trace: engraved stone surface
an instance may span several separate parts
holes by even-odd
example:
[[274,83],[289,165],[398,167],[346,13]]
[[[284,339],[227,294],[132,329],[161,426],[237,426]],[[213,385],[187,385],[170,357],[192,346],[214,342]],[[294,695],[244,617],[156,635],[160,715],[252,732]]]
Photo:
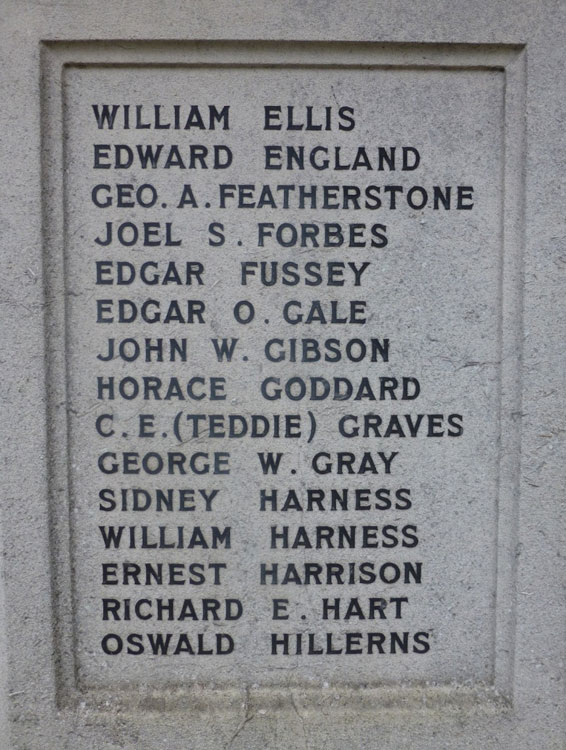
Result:
[[[417,680],[490,682],[493,676],[502,240],[502,75],[496,71],[405,71],[313,68],[298,70],[278,69],[71,68],[65,75],[65,269],[72,544],[77,662],[81,684],[92,685],[131,680],[160,684],[206,681],[374,683]],[[461,554],[471,530],[477,540],[470,556]],[[444,106],[430,108],[431,96],[439,96]]]
[[238,3],[127,2],[115,5],[8,1],[2,48],[3,222],[3,494],[0,548],[0,747],[4,750],[80,750],[358,748],[553,750],[563,746],[563,608],[561,588],[564,473],[562,171],[564,9],[558,4],[515,0],[503,9],[478,0],[463,5],[425,0],[417,14],[413,3]]

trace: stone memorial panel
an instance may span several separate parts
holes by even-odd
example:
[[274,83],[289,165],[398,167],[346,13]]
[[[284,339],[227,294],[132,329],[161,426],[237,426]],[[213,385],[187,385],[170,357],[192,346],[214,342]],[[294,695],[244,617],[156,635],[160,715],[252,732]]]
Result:
[[[81,686],[137,681],[160,685],[212,680],[215,684],[303,682],[492,681],[494,668],[502,261],[503,74],[498,70],[441,70],[311,66],[305,67],[70,67],[64,72],[65,273],[72,565],[74,570],[75,654]],[[472,530],[475,548],[464,556]],[[432,96],[446,104],[431,108]]]
[[0,532],[0,750],[337,750],[365,748],[427,750],[559,750],[563,745],[563,600],[561,596],[564,465],[563,230],[564,8],[562,3],[514,0],[502,7],[486,2],[324,2],[88,2],[4,0],[2,46],[2,297],[2,497]]

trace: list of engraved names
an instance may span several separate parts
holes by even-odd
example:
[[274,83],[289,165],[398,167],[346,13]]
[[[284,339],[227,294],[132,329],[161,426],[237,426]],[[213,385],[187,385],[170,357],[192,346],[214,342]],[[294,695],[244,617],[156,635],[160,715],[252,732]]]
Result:
[[[79,677],[86,685],[135,680],[158,684],[332,682],[364,684],[401,680],[489,679],[494,596],[500,232],[501,84],[496,73],[342,69],[87,68],[69,70],[65,93],[65,264],[74,606]],[[445,90],[446,107],[433,110],[427,105],[431,89]],[[472,533],[477,542],[474,567],[462,553]],[[473,101],[462,99],[461,75],[475,94]]]

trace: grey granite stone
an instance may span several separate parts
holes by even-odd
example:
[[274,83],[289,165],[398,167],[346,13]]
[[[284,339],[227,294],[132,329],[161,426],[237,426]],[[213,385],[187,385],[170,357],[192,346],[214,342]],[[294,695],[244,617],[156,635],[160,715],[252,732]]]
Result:
[[[564,375],[563,88],[564,6],[560,3],[349,3],[78,3],[5,1],[2,54],[3,226],[3,481],[0,617],[0,732],[5,750],[77,748],[416,748],[562,748],[564,743],[564,612],[563,599]],[[281,458],[275,471],[264,465],[269,455]],[[236,341],[230,356],[218,349]]]

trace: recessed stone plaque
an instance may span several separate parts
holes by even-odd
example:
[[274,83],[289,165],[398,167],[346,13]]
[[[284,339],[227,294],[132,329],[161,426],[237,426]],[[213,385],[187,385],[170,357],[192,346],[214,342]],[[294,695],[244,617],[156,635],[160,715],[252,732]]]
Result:
[[250,64],[243,67],[71,66],[65,71],[63,119],[65,186],[64,290],[69,412],[69,483],[75,658],[81,687],[119,685],[346,684],[492,682],[494,671],[502,290],[503,75],[500,70],[363,67],[268,67]]
[[2,502],[0,510],[0,745],[3,750],[261,750],[375,748],[382,750],[558,750],[564,737],[562,552],[564,465],[564,244],[563,237],[564,6],[554,2],[428,2],[309,2],[59,2],[4,0],[1,50],[2,220]]

